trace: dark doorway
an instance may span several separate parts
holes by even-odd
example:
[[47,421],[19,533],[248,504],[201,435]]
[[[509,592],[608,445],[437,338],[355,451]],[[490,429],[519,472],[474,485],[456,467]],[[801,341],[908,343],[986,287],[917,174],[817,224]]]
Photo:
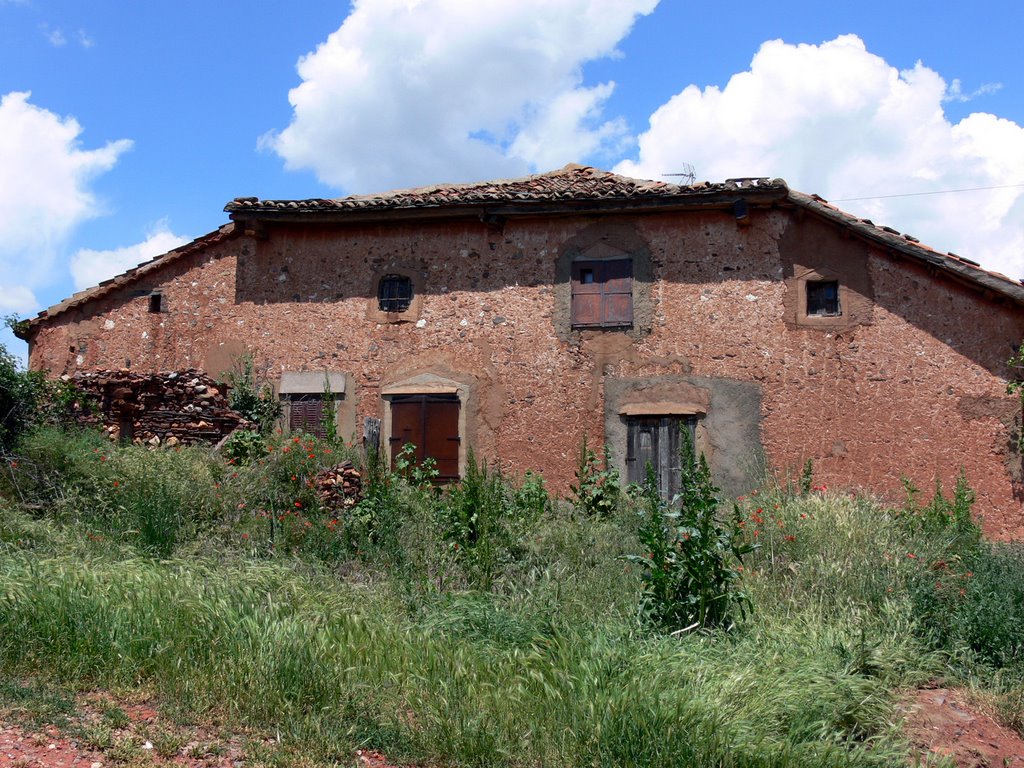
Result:
[[628,482],[642,484],[646,481],[648,464],[654,471],[659,494],[662,498],[669,500],[680,491],[681,448],[681,429],[688,429],[692,445],[695,438],[696,416],[637,416],[627,418],[627,452],[626,461]]

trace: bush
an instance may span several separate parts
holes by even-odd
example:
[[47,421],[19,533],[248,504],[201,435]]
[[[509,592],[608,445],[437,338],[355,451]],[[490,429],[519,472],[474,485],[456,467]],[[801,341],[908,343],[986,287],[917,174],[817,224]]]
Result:
[[229,436],[222,447],[222,455],[228,460],[240,465],[246,465],[266,455],[266,443],[261,433],[248,430],[237,430]]
[[980,545],[969,557],[940,558],[922,562],[911,583],[911,594],[915,612],[925,636],[935,647],[954,654],[968,652],[967,662],[974,660],[995,668],[1014,667],[1017,675],[1024,674],[1024,634],[1020,631],[1024,623],[1024,548],[1019,544],[993,544]]
[[752,551],[756,545],[743,542],[738,507],[730,521],[720,521],[718,490],[712,483],[704,455],[695,458],[689,431],[684,426],[681,438],[681,494],[671,505],[660,498],[653,468],[647,467],[647,479],[640,496],[642,523],[638,534],[645,551],[643,555],[626,556],[628,560],[643,567],[643,596],[639,613],[646,621],[672,631],[702,627],[728,627],[738,613],[741,618],[749,606],[749,598],[739,587],[739,566],[744,555]]
[[615,512],[621,497],[620,477],[617,471],[611,468],[608,463],[608,449],[605,449],[601,458],[588,446],[586,438],[582,442],[575,476],[578,483],[569,489],[573,493],[576,508],[586,514],[597,517],[608,517]]
[[257,379],[253,357],[247,354],[235,359],[233,368],[224,374],[224,381],[229,386],[228,399],[229,406],[249,421],[257,425],[260,432],[265,434],[269,432],[281,414],[281,405],[272,388],[268,383],[260,383]]
[[520,543],[523,536],[537,521],[549,505],[542,481],[535,476],[529,476],[518,490],[510,485],[497,470],[490,470],[485,463],[478,463],[470,450],[465,476],[459,484],[452,487],[438,506],[443,535],[447,543],[453,548],[471,586],[484,590],[490,590],[503,567],[520,556]]

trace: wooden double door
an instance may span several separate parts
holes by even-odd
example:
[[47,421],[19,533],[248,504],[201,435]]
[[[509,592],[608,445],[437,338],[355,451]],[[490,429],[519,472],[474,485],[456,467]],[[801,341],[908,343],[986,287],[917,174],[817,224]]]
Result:
[[392,462],[406,444],[414,445],[414,460],[419,463],[431,458],[435,463],[439,483],[459,480],[459,460],[461,441],[459,430],[460,412],[460,403],[457,395],[437,394],[397,395],[390,398],[391,419],[390,452]]

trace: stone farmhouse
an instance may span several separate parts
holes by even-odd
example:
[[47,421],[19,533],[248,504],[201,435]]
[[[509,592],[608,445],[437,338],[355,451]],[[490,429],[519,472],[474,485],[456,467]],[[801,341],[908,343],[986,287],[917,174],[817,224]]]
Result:
[[989,536],[1023,536],[1019,401],[1006,393],[1009,357],[1024,337],[1024,286],[961,257],[927,248],[913,237],[842,212],[820,198],[793,191],[780,179],[749,178],[685,186],[632,179],[574,164],[557,171],[513,180],[439,186],[335,199],[285,201],[238,198],[228,204],[229,224],[46,310],[25,324],[31,367],[58,375],[84,370],[125,368],[140,372],[197,368],[216,376],[248,352],[285,402],[287,427],[312,429],[334,417],[341,434],[361,441],[366,419],[379,419],[385,450],[413,442],[420,457],[433,457],[443,478],[458,478],[470,449],[510,473],[540,471],[554,491],[565,492],[572,481],[582,441],[607,446],[612,464],[629,480],[641,479],[648,461],[656,468],[663,493],[673,492],[680,427],[690,429],[724,491],[740,495],[757,486],[769,471],[795,477],[810,458],[819,484],[872,490],[898,499],[903,475],[927,491],[940,478],[948,489],[962,466],[974,487]]

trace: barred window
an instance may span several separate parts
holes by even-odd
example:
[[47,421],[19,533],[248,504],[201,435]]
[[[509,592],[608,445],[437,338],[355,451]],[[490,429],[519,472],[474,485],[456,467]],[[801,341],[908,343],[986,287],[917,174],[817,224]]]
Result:
[[413,288],[411,278],[400,275],[386,275],[380,279],[378,287],[378,305],[381,312],[398,313],[407,311],[411,304],[413,296]]

